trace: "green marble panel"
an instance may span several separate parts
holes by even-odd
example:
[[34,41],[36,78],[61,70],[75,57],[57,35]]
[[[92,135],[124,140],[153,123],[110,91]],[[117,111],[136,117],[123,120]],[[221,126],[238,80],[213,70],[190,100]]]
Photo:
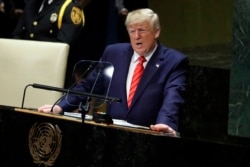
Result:
[[232,64],[230,76],[230,86],[229,109],[229,113],[228,118],[229,116],[228,129],[228,134],[234,136],[246,137],[250,137],[250,77],[250,49],[249,45],[250,39],[250,0],[235,0],[234,5],[233,40],[233,47]]

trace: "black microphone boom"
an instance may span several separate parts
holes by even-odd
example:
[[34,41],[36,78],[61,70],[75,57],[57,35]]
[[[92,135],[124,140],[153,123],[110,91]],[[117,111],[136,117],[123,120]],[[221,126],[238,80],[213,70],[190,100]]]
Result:
[[88,97],[100,99],[112,102],[121,102],[121,99],[119,98],[110,97],[94,94],[85,92],[81,92],[67,89],[61,88],[45,85],[34,83],[31,86],[34,88],[49,90],[54,91],[73,94],[80,95],[82,95]]

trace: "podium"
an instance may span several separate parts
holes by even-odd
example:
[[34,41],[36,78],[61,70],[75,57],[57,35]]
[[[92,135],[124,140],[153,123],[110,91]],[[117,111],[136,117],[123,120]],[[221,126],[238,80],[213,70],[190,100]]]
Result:
[[[140,158],[140,161],[144,161],[144,154],[142,154],[150,142],[148,140],[153,137],[173,138],[165,134],[145,129],[127,127],[111,124],[99,123],[89,120],[85,120],[83,123],[81,118],[67,117],[69,116],[41,113],[36,111],[18,108],[1,106],[0,112],[1,120],[1,145],[0,149],[3,156],[1,158],[1,166],[14,166],[17,164],[23,166],[58,166],[62,167],[85,166],[90,166],[94,164],[98,166],[109,166],[118,163],[131,163],[132,159]],[[139,148],[132,151],[130,147]],[[131,157],[127,157],[130,152],[132,153]],[[141,141],[142,138],[147,144]],[[121,148],[124,152],[119,151]],[[134,141],[129,140],[130,137]]]

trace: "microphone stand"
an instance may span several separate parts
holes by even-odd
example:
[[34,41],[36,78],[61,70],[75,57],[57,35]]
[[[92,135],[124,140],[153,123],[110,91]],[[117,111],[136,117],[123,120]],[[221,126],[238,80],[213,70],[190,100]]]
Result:
[[33,84],[29,84],[25,87],[23,95],[22,104],[21,108],[25,107],[24,106],[25,96],[27,87],[32,86],[34,88],[42,89],[47,90],[60,92],[73,94],[77,95],[81,95],[92,98],[96,98],[107,101],[112,102],[121,102],[121,99],[119,98],[110,97],[96,94],[89,93],[85,92],[81,92],[67,89],[61,88],[45,85],[34,83]]
[[[86,115],[89,111],[90,107],[90,103],[92,100],[93,99],[89,96],[88,95],[86,102],[86,103],[83,107],[82,102],[79,104],[79,111],[81,111],[83,119],[85,117],[85,113]],[[96,77],[93,85],[91,89],[90,94],[93,94],[94,89],[96,85],[97,81],[98,80],[102,70],[100,69],[99,68],[97,75],[97,77]],[[84,116],[83,113],[83,109],[84,111]],[[90,69],[90,68],[91,67],[87,68]]]
[[[97,72],[92,74],[97,76],[95,78],[93,81],[93,84],[90,90],[90,93],[77,91],[69,89],[67,89],[56,87],[45,85],[35,83],[26,85],[23,95],[22,104],[21,108],[25,107],[24,106],[25,96],[27,87],[31,86],[34,88],[43,89],[53,91],[62,92],[66,94],[72,94],[84,96],[86,97],[86,101],[78,103],[78,109],[82,114],[83,121],[85,118],[85,114],[89,113],[90,106],[92,99],[104,100],[106,102],[121,102],[121,98],[108,97],[107,95],[103,95],[93,94],[94,90],[102,72],[104,72],[104,76],[106,76],[111,79],[110,73],[112,72],[113,74],[113,67],[110,63],[106,62],[86,61],[80,61],[75,65],[74,70],[75,71],[81,71],[82,67],[86,68],[86,64],[87,66],[86,71],[85,69],[83,73],[81,73],[80,78],[83,78],[90,73],[94,69],[99,70],[94,72]],[[99,116],[102,117],[109,114],[97,112],[94,112],[93,117],[94,118],[98,118],[97,121],[100,121]],[[54,105],[65,95],[64,95],[59,99],[58,99]],[[52,110],[53,112],[53,106],[52,108],[51,112]],[[104,122],[106,121],[102,121],[100,122]],[[97,117],[94,116],[97,115]]]

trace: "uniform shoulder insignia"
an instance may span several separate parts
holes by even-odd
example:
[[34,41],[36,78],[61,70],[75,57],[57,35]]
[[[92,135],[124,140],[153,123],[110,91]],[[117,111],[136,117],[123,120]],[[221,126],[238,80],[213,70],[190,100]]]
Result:
[[81,9],[77,7],[73,7],[71,11],[71,19],[74,24],[81,24],[82,23],[84,18],[83,18],[82,14],[82,10]]

